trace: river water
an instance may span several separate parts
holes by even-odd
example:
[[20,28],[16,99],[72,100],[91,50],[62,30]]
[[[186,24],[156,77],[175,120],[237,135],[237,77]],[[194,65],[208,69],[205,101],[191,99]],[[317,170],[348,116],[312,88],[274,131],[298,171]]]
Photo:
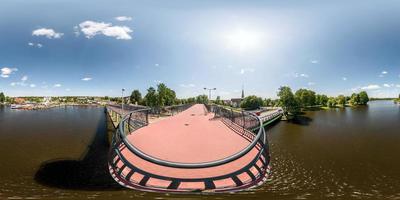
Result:
[[308,112],[303,116],[291,122],[278,122],[267,129],[271,148],[272,164],[272,176],[263,186],[252,190],[232,194],[180,195],[150,193],[128,190],[117,185],[109,176],[106,163],[107,155],[107,127],[104,108],[96,107],[65,107],[34,111],[11,110],[7,107],[0,107],[0,199],[173,199],[305,199],[400,199],[400,106],[390,101],[375,101],[365,107],[314,111]]

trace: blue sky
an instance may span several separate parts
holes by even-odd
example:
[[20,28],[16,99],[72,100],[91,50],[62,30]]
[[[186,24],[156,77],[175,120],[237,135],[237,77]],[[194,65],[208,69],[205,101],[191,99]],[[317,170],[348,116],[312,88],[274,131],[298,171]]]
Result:
[[205,93],[203,87],[216,87],[217,91],[212,96],[220,95],[224,98],[238,97],[243,84],[247,95],[253,94],[265,97],[276,97],[277,87],[288,84],[292,89],[307,88],[330,95],[349,94],[356,91],[365,90],[373,97],[397,96],[400,92],[400,9],[400,1],[334,1],[328,3],[320,1],[207,1],[174,0],[164,1],[80,1],[48,0],[28,1],[2,1],[0,9],[0,90],[11,96],[38,95],[78,95],[119,96],[122,87],[129,91],[139,89],[143,94],[147,88],[162,81],[177,92],[178,97],[187,97]]

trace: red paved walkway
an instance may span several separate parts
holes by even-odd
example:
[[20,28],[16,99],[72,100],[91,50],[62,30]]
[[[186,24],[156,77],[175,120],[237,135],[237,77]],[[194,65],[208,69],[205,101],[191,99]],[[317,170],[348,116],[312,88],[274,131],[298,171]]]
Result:
[[[243,149],[249,144],[249,141],[228,128],[221,120],[209,119],[213,118],[213,114],[206,114],[206,110],[203,104],[198,104],[176,115],[160,121],[151,124],[136,131],[128,136],[128,141],[145,153],[154,157],[165,160],[177,162],[193,163],[213,161],[221,159],[234,154]],[[258,151],[254,149],[241,158],[224,165],[214,167],[199,169],[190,169],[174,168],[157,165],[144,160],[131,153],[127,148],[123,148],[122,153],[129,161],[137,167],[149,173],[168,177],[181,178],[207,178],[224,175],[235,172],[250,163],[256,155]],[[177,189],[205,189],[204,182],[182,182]],[[172,182],[151,178],[146,184],[147,187],[165,188]],[[219,181],[214,181],[215,186],[219,188],[236,186],[234,182],[230,177]],[[143,179],[143,174],[138,173],[134,173],[129,182],[138,183]],[[251,182],[251,177],[246,173],[242,173],[238,177],[243,183],[247,183]],[[253,167],[249,170],[256,177],[261,174]],[[130,169],[124,168],[123,174],[128,174]],[[258,161],[257,166],[264,168],[262,162]],[[119,167],[123,165],[120,162]]]

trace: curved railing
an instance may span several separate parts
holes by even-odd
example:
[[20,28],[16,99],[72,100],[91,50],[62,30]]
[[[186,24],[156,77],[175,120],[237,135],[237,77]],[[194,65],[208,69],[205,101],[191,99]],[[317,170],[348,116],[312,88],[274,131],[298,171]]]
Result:
[[264,152],[264,144],[267,144],[267,138],[260,118],[253,114],[245,112],[239,113],[234,113],[221,107],[216,106],[212,106],[208,107],[209,111],[214,112],[216,117],[220,117],[227,118],[241,127],[243,127],[243,131],[251,131],[251,128],[258,127],[258,132],[252,141],[243,149],[235,154],[222,159],[208,162],[194,163],[190,163],[174,162],[161,159],[154,157],[143,152],[128,141],[127,135],[140,128],[148,125],[148,116],[149,108],[137,110],[134,111],[125,116],[119,124],[114,140],[120,141],[134,154],[147,161],[164,166],[178,168],[203,168],[219,166],[236,160],[242,157],[252,150],[261,141],[262,146],[256,157],[258,157]]

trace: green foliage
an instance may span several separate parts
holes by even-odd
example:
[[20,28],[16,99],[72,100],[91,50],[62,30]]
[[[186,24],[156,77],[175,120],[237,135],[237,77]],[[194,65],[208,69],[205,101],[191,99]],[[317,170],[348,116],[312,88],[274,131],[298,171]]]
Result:
[[273,101],[269,98],[268,98],[264,100],[264,105],[268,107],[269,106],[273,106]]
[[264,102],[263,102],[262,98],[258,97],[254,95],[249,96],[245,97],[241,103],[241,108],[248,110],[253,110],[258,109],[262,106]]
[[196,103],[198,103],[207,104],[208,102],[208,96],[206,95],[200,95],[196,97]]
[[360,95],[356,93],[353,93],[351,96],[349,103],[352,105],[359,105],[360,103]]
[[316,104],[322,106],[327,106],[327,103],[329,99],[326,95],[322,95],[318,94],[316,96]]
[[331,107],[335,107],[337,102],[334,97],[329,97],[328,101],[327,102],[327,106],[333,108]]
[[0,95],[0,103],[4,103],[6,99],[6,98],[3,92],[1,92]]
[[369,98],[367,93],[364,91],[363,91],[359,93],[359,102],[360,100],[359,104],[361,105],[365,105],[369,102]]
[[346,97],[343,95],[339,95],[336,100],[338,105],[345,106],[346,104]]
[[155,89],[152,87],[150,87],[147,91],[147,93],[144,98],[144,99],[146,106],[153,107],[157,107],[158,98],[158,94],[157,94]]
[[295,96],[298,102],[299,102],[301,107],[314,106],[316,101],[316,97],[315,92],[310,90],[304,89],[300,89],[296,91]]
[[280,87],[277,94],[280,99],[279,98],[279,103],[283,110],[284,110],[285,114],[286,115],[290,113],[293,114],[297,114],[299,111],[299,104],[294,95],[292,92],[291,88],[286,86],[281,86],[283,87]]
[[220,97],[221,96],[217,96],[215,101],[214,102],[214,103],[219,105],[223,104],[223,102]]
[[132,92],[130,96],[130,102],[134,104],[140,104],[142,100],[142,96],[139,90],[136,90],[132,91]]
[[152,87],[151,87],[147,90],[147,94],[145,96],[143,100],[146,106],[152,107],[154,108],[158,108],[166,106],[174,105],[176,100],[176,93],[172,89],[168,88],[165,84],[161,83],[157,85],[157,91]]

